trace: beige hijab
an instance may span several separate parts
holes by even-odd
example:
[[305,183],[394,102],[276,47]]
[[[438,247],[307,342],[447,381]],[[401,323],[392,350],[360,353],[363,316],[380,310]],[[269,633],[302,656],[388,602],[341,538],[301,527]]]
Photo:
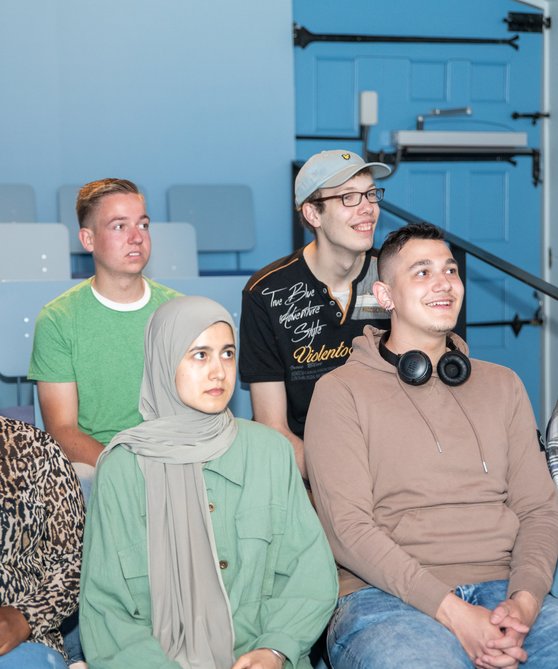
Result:
[[203,297],[180,297],[163,304],[151,317],[145,333],[145,363],[139,407],[145,421],[137,427],[120,433],[111,441],[106,451],[119,444],[136,454],[146,482],[149,572],[153,632],[168,657],[188,669],[230,669],[233,663],[234,635],[228,599],[220,574],[201,463],[218,458],[228,449],[236,437],[237,426],[229,409],[217,414],[205,414],[183,404],[176,390],[175,375],[178,364],[195,339],[206,329],[217,322],[227,322],[235,335],[234,323],[229,313],[219,304]]

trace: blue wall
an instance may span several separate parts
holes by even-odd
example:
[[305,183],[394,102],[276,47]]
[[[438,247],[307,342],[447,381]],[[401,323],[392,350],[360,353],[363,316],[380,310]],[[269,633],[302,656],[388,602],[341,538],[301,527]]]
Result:
[[[322,147],[361,150],[361,141],[325,140],[319,136],[358,137],[358,106],[360,90],[375,90],[378,94],[379,120],[370,133],[368,147],[373,151],[385,150],[393,156],[392,131],[415,129],[416,117],[435,108],[472,107],[472,116],[426,118],[425,130],[508,131],[527,133],[529,147],[541,148],[540,124],[533,126],[529,119],[513,120],[512,113],[541,109],[542,34],[519,33],[517,51],[506,44],[316,42],[295,50],[297,133],[319,138],[297,142],[297,158],[304,159]],[[386,200],[436,224],[538,276],[542,268],[541,220],[542,188],[533,184],[531,158],[523,155],[512,164],[504,161],[402,161],[391,177],[381,183],[386,189]],[[526,6],[512,0],[444,0],[378,2],[327,0],[316,13],[314,0],[294,0],[294,20],[312,32],[486,38],[506,41],[513,35],[502,20],[512,11],[524,11]],[[540,328],[527,325],[517,337],[509,326],[483,326],[493,321],[531,320],[539,305],[530,288],[469,257],[467,265],[467,338],[472,356],[512,367],[524,381],[536,412],[543,419],[540,400],[541,367]],[[375,240],[379,245],[387,229],[401,225],[401,221],[384,213]]]
[[[36,190],[39,221],[57,221],[57,187],[109,176],[130,177],[145,190],[152,220],[167,220],[166,189],[176,183],[246,183],[253,188],[257,231],[257,249],[242,254],[241,267],[255,269],[290,250],[291,200],[290,164],[294,156],[294,99],[291,3],[256,0],[195,2],[191,0],[96,0],[3,0],[0,6],[0,86],[0,182],[29,182]],[[15,403],[15,390],[0,383],[0,406]],[[234,267],[235,258],[224,257],[217,262],[226,267]],[[221,203],[226,218],[226,202]]]
[[123,176],[138,182],[145,190],[152,220],[167,220],[166,188],[174,183],[246,183],[253,187],[257,222],[257,250],[242,255],[242,266],[251,269],[290,249],[290,162],[294,155],[294,107],[291,3],[256,0],[195,2],[191,0],[99,0],[95,2],[68,0],[3,0],[0,7],[0,89],[3,95],[0,110],[0,182],[28,182],[36,188],[39,221],[57,220],[56,189],[63,183],[81,183],[106,176]]

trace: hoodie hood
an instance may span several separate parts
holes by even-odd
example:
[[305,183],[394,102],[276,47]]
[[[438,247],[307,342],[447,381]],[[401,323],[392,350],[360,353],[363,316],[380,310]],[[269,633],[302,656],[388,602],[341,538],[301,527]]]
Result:
[[[391,364],[382,358],[379,352],[379,341],[386,331],[367,325],[364,329],[362,336],[356,337],[353,341],[353,350],[346,364],[351,364],[351,362],[356,362],[375,369],[394,374],[398,373],[396,368]],[[468,356],[469,348],[465,341],[455,333],[451,332],[448,336],[458,350]],[[437,372],[434,365],[432,376],[437,376]]]
[[[360,364],[378,371],[385,372],[395,375],[398,383],[404,394],[427,426],[432,436],[435,446],[439,453],[443,453],[441,442],[434,425],[427,415],[420,407],[413,395],[413,391],[417,388],[402,381],[395,366],[383,358],[379,351],[379,343],[386,330],[381,330],[371,326],[366,326],[362,335],[353,341],[353,352],[345,365]],[[488,471],[482,443],[474,422],[458,396],[450,386],[444,383],[446,390],[453,399],[469,423],[474,433],[481,466],[484,472]],[[449,333],[449,337],[457,350],[467,355],[469,351],[467,344],[456,333]],[[438,380],[438,374],[435,366],[433,366],[431,378],[418,387],[425,388],[433,379]]]

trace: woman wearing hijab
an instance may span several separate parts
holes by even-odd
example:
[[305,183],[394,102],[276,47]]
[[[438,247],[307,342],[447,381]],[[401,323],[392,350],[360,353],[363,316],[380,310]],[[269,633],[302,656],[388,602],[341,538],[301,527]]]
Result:
[[116,436],[101,456],[87,518],[81,589],[80,628],[89,669],[276,669],[283,667],[309,668],[308,651],[330,618],[337,596],[336,567],[316,516],[310,505],[288,441],[278,433],[260,424],[234,418],[228,408],[236,377],[236,340],[232,318],[222,306],[203,297],[179,297],[164,304],[154,313],[146,329],[144,374],[139,404],[145,422]]

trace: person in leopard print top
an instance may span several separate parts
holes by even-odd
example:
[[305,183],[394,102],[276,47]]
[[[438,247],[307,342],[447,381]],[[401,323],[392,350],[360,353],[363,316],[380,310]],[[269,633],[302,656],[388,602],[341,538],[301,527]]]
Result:
[[[47,658],[63,653],[62,639],[58,629],[62,621],[77,609],[84,519],[84,505],[79,483],[71,465],[55,441],[47,434],[25,423],[0,416],[0,667],[45,667],[60,666]],[[22,656],[31,651],[38,652],[44,664],[34,658],[28,666]]]

